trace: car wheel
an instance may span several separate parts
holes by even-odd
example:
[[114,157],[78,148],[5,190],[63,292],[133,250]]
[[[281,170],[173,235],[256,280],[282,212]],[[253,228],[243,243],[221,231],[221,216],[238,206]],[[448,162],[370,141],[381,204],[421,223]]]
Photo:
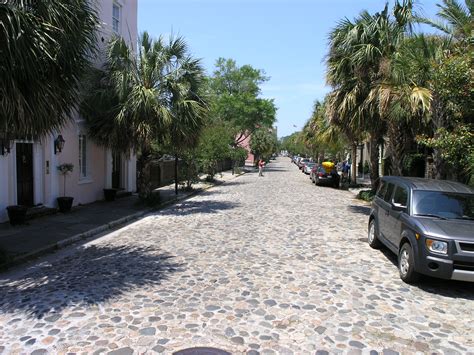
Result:
[[419,280],[420,275],[415,271],[414,266],[414,255],[412,247],[409,243],[404,243],[399,252],[398,261],[398,266],[400,277],[403,281],[410,284],[415,282]]
[[376,232],[375,223],[375,219],[372,219],[369,224],[368,233],[368,243],[370,247],[374,249],[378,249],[381,247],[381,243],[378,238]]

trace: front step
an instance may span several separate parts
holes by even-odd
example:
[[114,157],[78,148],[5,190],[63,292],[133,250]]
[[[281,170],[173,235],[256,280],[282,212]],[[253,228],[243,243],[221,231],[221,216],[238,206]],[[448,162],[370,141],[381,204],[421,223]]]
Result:
[[132,192],[130,192],[123,190],[118,190],[116,194],[116,198],[120,198],[127,197],[132,195]]
[[44,206],[37,206],[35,207],[28,207],[26,215],[26,219],[29,220],[40,217],[56,214],[59,210],[56,208],[52,208]]

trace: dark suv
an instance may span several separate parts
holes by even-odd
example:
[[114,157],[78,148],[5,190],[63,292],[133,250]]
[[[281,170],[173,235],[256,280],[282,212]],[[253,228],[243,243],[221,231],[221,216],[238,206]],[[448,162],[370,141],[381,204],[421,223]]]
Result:
[[404,177],[382,177],[373,202],[369,220],[368,237],[368,242],[371,247],[376,248],[380,247],[381,243],[398,255],[398,266],[401,279],[408,283],[414,283],[423,274],[445,279],[450,279],[474,282],[474,189],[456,182]]

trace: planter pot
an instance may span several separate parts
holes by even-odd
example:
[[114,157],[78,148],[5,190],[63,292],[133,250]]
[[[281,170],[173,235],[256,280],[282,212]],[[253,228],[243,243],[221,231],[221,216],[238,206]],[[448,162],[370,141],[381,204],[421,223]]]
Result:
[[114,201],[116,197],[117,191],[117,190],[112,188],[110,189],[103,189],[104,195],[105,200],[108,201]]
[[24,224],[26,220],[26,216],[27,208],[26,206],[18,205],[11,205],[13,206],[9,206],[6,208],[8,213],[9,220],[11,225],[19,225]]
[[73,200],[75,198],[71,197],[58,197],[57,199],[59,210],[60,212],[65,213],[70,211],[72,206]]

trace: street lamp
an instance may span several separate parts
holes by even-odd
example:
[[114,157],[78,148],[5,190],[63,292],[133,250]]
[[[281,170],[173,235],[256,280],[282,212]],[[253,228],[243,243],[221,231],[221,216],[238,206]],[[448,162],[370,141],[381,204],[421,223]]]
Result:
[[64,147],[65,140],[64,139],[62,136],[63,135],[58,135],[58,136],[54,141],[54,154],[61,153],[61,152]]

